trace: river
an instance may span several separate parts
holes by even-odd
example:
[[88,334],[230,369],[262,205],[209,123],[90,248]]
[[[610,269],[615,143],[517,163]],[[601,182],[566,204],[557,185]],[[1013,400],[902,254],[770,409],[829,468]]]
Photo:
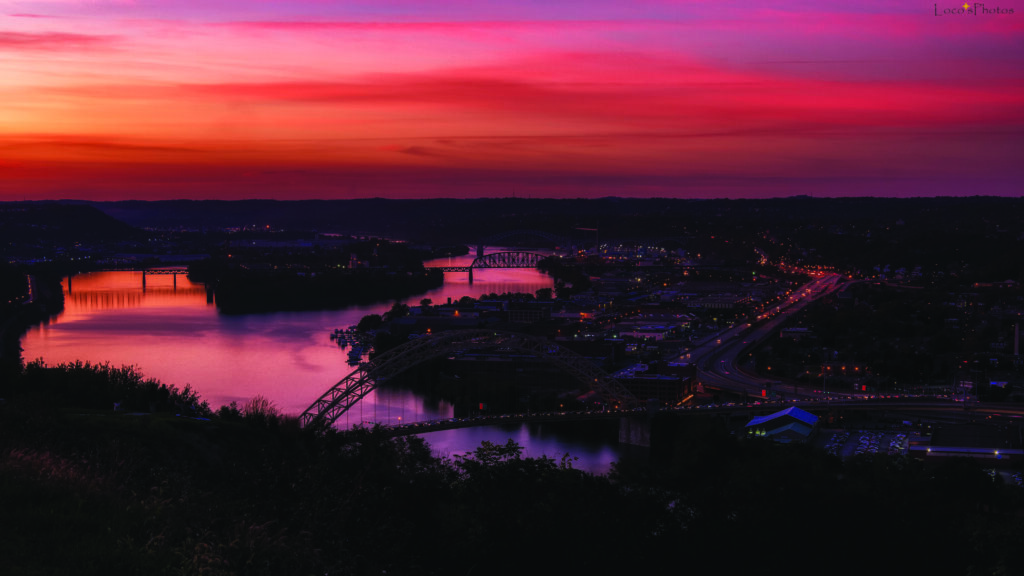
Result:
[[[51,365],[78,360],[116,365],[135,365],[148,377],[181,387],[189,383],[213,409],[235,402],[240,405],[258,394],[272,401],[282,413],[297,415],[350,371],[346,353],[328,337],[333,330],[356,324],[364,315],[389,310],[391,302],[326,311],[286,312],[233,316],[218,314],[203,285],[190,282],[184,275],[146,275],[144,287],[142,272],[95,272],[64,279],[65,310],[48,322],[30,329],[21,341],[26,362],[39,358]],[[503,443],[511,438],[523,446],[528,456],[546,455],[557,459],[567,452],[579,458],[575,467],[603,474],[622,453],[612,439],[561,426],[515,425],[508,427],[476,427],[422,435],[440,455],[463,454],[486,440]],[[444,286],[406,300],[411,307],[427,297],[436,303],[489,293],[529,292],[554,286],[551,278],[534,270],[487,269],[475,271],[472,286],[466,273],[446,273]],[[382,389],[373,392],[338,421],[340,428],[364,422],[405,422],[452,417],[454,408],[446,402],[431,401],[406,389]],[[474,255],[429,261],[426,265],[469,265]]]

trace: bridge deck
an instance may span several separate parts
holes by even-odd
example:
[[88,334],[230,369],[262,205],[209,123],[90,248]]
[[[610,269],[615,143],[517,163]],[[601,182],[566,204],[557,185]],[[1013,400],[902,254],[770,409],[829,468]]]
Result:
[[129,267],[123,267],[121,268],[105,268],[95,271],[100,272],[141,272],[147,275],[172,275],[187,274],[189,270],[185,267],[179,268],[151,268]]

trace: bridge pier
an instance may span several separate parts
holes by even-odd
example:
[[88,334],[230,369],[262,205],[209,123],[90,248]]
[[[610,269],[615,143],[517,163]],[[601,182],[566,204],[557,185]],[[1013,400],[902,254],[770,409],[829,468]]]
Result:
[[151,275],[155,274],[160,275],[172,275],[172,284],[175,291],[177,287],[177,274],[187,274],[187,271],[183,270],[169,269],[160,269],[149,271],[143,268],[141,271],[142,273],[142,284],[143,292],[145,292],[147,285],[147,281],[146,279],[147,275]]
[[647,403],[647,409],[638,415],[637,414],[621,417],[619,425],[619,443],[650,448],[651,443],[652,425],[654,417],[660,410],[660,406],[657,400],[649,399]]
[[471,266],[468,270],[468,282],[471,286],[473,283],[473,269]]
[[624,416],[619,419],[619,443],[631,445],[635,446],[650,447],[651,429],[650,418],[646,415],[640,416]]

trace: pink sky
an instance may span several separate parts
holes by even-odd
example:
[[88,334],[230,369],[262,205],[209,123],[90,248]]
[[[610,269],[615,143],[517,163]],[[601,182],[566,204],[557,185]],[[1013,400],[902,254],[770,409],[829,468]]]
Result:
[[289,198],[548,196],[772,197],[793,195],[1020,195],[1024,185],[1024,4],[988,3],[967,14],[952,14],[958,4],[903,1],[833,2],[509,1],[279,1],[69,0],[0,2],[0,200],[44,199]]

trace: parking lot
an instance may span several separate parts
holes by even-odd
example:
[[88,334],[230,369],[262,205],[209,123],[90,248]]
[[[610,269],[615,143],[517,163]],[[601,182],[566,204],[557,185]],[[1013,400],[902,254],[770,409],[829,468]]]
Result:
[[908,448],[908,436],[905,432],[893,431],[861,430],[823,430],[819,440],[824,450],[831,454],[837,455],[844,460],[859,454],[875,454],[906,455]]

